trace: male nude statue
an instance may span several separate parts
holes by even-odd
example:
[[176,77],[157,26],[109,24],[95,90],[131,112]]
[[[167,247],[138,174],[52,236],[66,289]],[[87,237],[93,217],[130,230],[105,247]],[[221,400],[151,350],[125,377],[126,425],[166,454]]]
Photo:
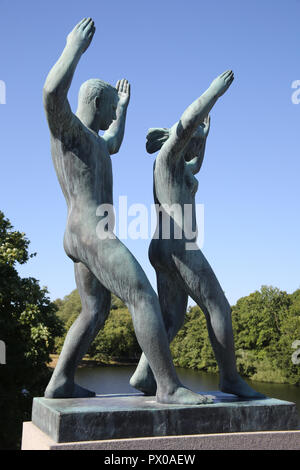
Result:
[[[45,398],[90,397],[96,394],[73,383],[76,367],[109,314],[111,292],[120,298],[127,306],[132,316],[137,339],[149,362],[157,383],[156,400],[162,403],[197,404],[210,402],[210,398],[190,391],[180,383],[173,365],[158,299],[141,267],[129,251],[112,232],[106,237],[99,237],[96,232],[97,225],[101,219],[97,214],[97,209],[101,204],[113,204],[112,185],[112,168],[110,155],[118,152],[123,138],[127,106],[130,98],[130,86],[126,79],[119,81],[115,88],[98,79],[89,80],[80,87],[77,111],[75,115],[71,111],[67,96],[75,70],[81,56],[90,45],[95,31],[94,23],[91,18],[84,18],[70,33],[61,56],[48,75],[43,89],[44,105],[51,136],[51,150],[56,173],[68,206],[67,224],[64,239],[64,249],[74,263],[76,283],[82,301],[82,311],[68,332],[58,363],[45,392]],[[105,131],[101,138],[98,134],[99,130]]]

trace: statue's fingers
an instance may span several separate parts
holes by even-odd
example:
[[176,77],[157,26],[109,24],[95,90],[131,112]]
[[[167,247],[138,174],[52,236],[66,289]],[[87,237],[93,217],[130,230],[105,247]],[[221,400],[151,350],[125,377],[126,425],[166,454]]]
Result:
[[205,396],[208,400],[212,400],[216,399],[216,396],[212,395],[205,395]]
[[94,29],[95,27],[93,20],[85,27],[85,30],[88,30],[86,31]]
[[222,78],[226,76],[224,75],[227,75],[230,71],[231,70],[227,70],[221,74],[220,77],[222,77]]
[[125,80],[123,78],[121,81],[121,90],[119,91],[124,92],[125,92],[125,85],[124,84]]
[[226,77],[225,81],[227,85],[229,85],[233,82],[234,78],[234,76],[231,76],[227,78]]
[[123,88],[125,93],[128,93],[128,86],[129,84],[127,79],[124,79]]
[[80,24],[80,27],[83,28],[90,20],[90,18],[84,18]]
[[87,18],[85,22],[82,23],[81,28],[84,30],[93,23],[93,20],[91,18]]
[[92,38],[95,32],[96,28],[94,25],[91,29],[92,30],[88,33],[88,37],[89,39]]
[[79,28],[83,23],[84,22],[86,21],[86,18],[83,18],[76,26],[76,28]]
[[228,71],[227,72],[223,77],[225,80],[233,74],[234,73],[230,70]]

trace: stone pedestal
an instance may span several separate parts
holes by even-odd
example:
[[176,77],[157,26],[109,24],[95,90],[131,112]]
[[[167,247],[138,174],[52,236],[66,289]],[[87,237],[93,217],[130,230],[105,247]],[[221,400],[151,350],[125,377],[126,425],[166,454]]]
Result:
[[[49,445],[61,447],[63,443],[85,446],[89,445],[89,448],[99,448],[99,442],[104,444],[114,440],[139,441],[143,438],[150,438],[151,442],[158,438],[171,440],[174,444],[177,438],[189,437],[194,443],[197,436],[204,435],[208,438],[217,435],[237,433],[241,434],[266,431],[289,431],[296,430],[298,426],[298,417],[296,407],[294,403],[268,398],[261,400],[251,400],[239,399],[233,395],[226,394],[219,392],[206,393],[215,396],[214,403],[194,406],[165,405],[157,403],[154,397],[147,397],[141,394],[99,395],[94,398],[82,399],[57,399],[35,398],[33,403],[32,418],[32,423],[25,423],[28,431],[31,425],[31,432],[40,433],[49,440]],[[28,438],[23,434],[23,448],[28,448]],[[292,435],[299,437],[299,431]]]
[[[179,454],[185,454],[189,451],[214,450],[300,450],[300,430],[290,431],[273,431],[251,432],[228,433],[216,434],[203,434],[141,438],[121,439],[115,439],[58,443],[54,442],[51,438],[44,433],[31,422],[24,422],[23,428],[22,450],[96,450],[105,451],[105,455],[109,455],[108,452],[115,452],[119,456],[123,454],[128,455],[129,450],[134,456],[133,451],[144,451],[144,456],[151,455],[153,451],[160,451],[160,454],[168,452],[179,452]],[[143,462],[147,461],[143,458]]]

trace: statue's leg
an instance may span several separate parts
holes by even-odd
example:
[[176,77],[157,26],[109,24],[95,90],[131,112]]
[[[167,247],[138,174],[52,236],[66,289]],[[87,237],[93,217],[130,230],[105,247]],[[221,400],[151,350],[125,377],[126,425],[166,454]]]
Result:
[[252,389],[239,375],[237,371],[231,315],[231,308],[219,283],[210,265],[200,250],[183,250],[181,254],[173,257],[176,266],[182,280],[182,284],[193,299],[200,307],[205,315],[210,339],[215,356],[219,367],[220,375],[220,387],[221,391],[251,398],[264,398],[264,395],[260,394]]
[[104,323],[109,313],[111,296],[110,292],[104,287],[100,283],[97,279],[83,263],[75,263],[74,265],[77,288],[81,299],[82,310],[68,332],[56,367],[45,393],[45,397],[52,398],[83,397],[95,396],[95,393],[85,389],[74,383],[74,377],[76,369],[80,361],[87,351],[91,343]]
[[[177,281],[176,275],[172,275],[159,269],[156,269],[158,295],[162,314],[169,342],[172,341],[183,324],[186,312],[187,306],[188,295],[182,287],[181,283]],[[153,374],[145,354],[142,354],[138,366],[130,380],[130,385],[148,395],[155,395],[156,391],[156,382]]]
[[183,404],[198,404],[210,401],[207,397],[202,396],[187,389],[180,383],[175,370],[170,352],[168,339],[164,326],[158,299],[142,268],[127,248],[117,238],[101,240],[90,237],[88,248],[84,254],[86,263],[94,274],[105,287],[125,303],[131,314],[136,335],[140,346],[148,360],[155,377],[157,385],[156,397],[159,402]]

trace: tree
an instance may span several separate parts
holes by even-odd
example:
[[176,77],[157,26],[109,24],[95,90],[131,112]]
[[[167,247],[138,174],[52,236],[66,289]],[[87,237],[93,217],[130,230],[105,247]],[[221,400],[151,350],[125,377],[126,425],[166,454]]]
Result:
[[189,308],[182,328],[171,343],[171,350],[175,365],[182,367],[192,368],[209,372],[215,372],[218,370],[215,358],[209,338],[205,317],[199,306],[194,306]]
[[254,380],[271,382],[300,384],[300,373],[299,366],[294,366],[291,357],[293,351],[291,347],[293,340],[300,339],[300,323],[299,294],[295,293],[290,295],[285,292],[270,286],[262,286],[261,290],[240,299],[232,310],[234,332],[236,341],[237,359],[240,372]]
[[[271,286],[262,286],[261,291],[256,291],[238,300],[232,308],[232,322],[233,326],[238,369],[241,375],[254,380],[279,383],[288,383],[300,386],[300,365],[292,362],[292,355],[295,351],[292,346],[295,342],[300,340],[300,289],[290,294]],[[205,317],[199,306],[193,306],[188,309],[183,326],[171,343],[171,350],[175,365],[184,368],[191,368],[209,372],[217,372],[218,368],[209,338]],[[136,340],[130,316],[127,308],[118,298],[112,296],[111,312],[103,328],[89,349],[89,353],[92,358],[107,362],[114,358],[121,360],[130,358],[134,360],[139,356],[140,350]],[[62,318],[67,319],[66,330],[70,327],[81,309],[80,299],[77,291],[73,291],[70,295],[58,301],[59,308],[58,315]],[[58,342],[61,346],[64,341],[60,338]]]
[[[130,361],[138,359],[141,351],[136,338],[130,313],[124,303],[114,295],[112,295],[111,307],[109,315],[104,325],[89,348],[88,353],[91,359],[98,360],[102,362],[109,362],[113,360],[117,360],[121,362],[125,360]],[[72,324],[80,313],[81,309],[81,300],[77,288],[68,295],[61,299],[54,301],[58,307],[57,316],[64,321],[65,327],[65,335],[56,339],[56,351],[59,353],[62,347],[67,333]]]
[[50,372],[46,364],[51,361],[49,355],[53,349],[55,336],[63,334],[63,324],[56,316],[57,306],[49,300],[47,288],[41,288],[37,280],[33,278],[20,278],[15,265],[26,263],[34,254],[29,254],[28,250],[29,242],[23,233],[14,230],[9,220],[0,211],[0,339],[6,344],[6,364],[0,366],[0,448],[5,449],[17,448],[20,443],[22,422],[30,419],[33,397],[42,395],[50,376]]
[[295,350],[294,344],[299,345],[300,337],[300,289],[299,289],[289,296],[291,303],[288,316],[284,320],[282,324],[282,333],[279,342],[278,348],[279,352],[277,356],[277,365],[284,371],[288,382],[291,384],[300,386],[300,363],[295,363],[292,359],[292,355]]
[[[232,318],[238,369],[241,375],[257,381],[262,381],[300,385],[300,364],[292,362],[292,355],[295,349],[291,346],[300,340],[300,289],[290,295],[280,289],[270,286],[262,286],[261,291],[256,291],[238,300],[236,305],[232,307]],[[184,324],[171,344],[171,348],[175,365],[190,368],[213,372],[218,370],[214,355],[210,343],[204,316],[199,307],[189,307]]]

